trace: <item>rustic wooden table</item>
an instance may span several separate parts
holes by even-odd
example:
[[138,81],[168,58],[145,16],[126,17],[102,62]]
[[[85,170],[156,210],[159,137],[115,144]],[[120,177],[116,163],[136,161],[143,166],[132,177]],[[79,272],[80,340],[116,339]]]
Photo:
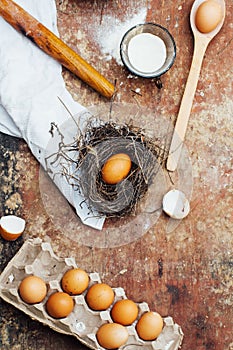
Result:
[[[104,248],[86,245],[69,238],[69,234],[65,234],[48,211],[40,193],[39,166],[24,141],[0,133],[1,167],[0,215],[15,214],[23,216],[27,223],[24,235],[15,242],[0,241],[2,270],[27,238],[37,237],[49,240],[56,254],[62,257],[73,256],[81,267],[89,271],[97,271],[105,282],[115,287],[124,287],[128,297],[138,302],[146,301],[152,310],[156,310],[164,316],[169,315],[181,326],[184,333],[182,350],[232,350],[233,291],[232,274],[233,269],[232,250],[233,215],[233,195],[232,191],[233,173],[233,92],[232,85],[233,39],[233,4],[231,0],[226,0],[226,20],[221,31],[208,47],[204,60],[195,96],[186,138],[186,143],[192,166],[192,183],[191,210],[190,215],[172,229],[168,230],[168,218],[163,214],[147,233],[127,244]],[[193,50],[193,39],[189,23],[189,14],[193,0],[166,1],[128,0],[110,1],[100,0],[57,0],[58,24],[61,38],[112,82],[116,81],[117,93],[114,101],[121,103],[129,103],[148,108],[158,118],[164,118],[168,121],[175,122],[190,67]],[[162,78],[163,88],[159,91],[153,81],[132,76],[120,62],[117,47],[119,39],[128,27],[145,21],[159,23],[170,31],[176,41],[177,55],[174,65]],[[1,300],[1,327],[0,346],[2,350],[31,349],[87,349],[72,336],[64,336],[49,329]],[[73,98],[85,106],[107,104],[106,100],[74,76],[64,69],[64,78]],[[134,122],[140,126],[140,119]]]

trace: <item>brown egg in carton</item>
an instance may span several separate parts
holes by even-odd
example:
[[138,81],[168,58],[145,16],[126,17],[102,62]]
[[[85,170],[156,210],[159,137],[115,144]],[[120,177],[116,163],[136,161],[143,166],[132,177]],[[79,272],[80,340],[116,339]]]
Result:
[[[27,240],[5,268],[0,277],[0,296],[7,302],[24,312],[32,318],[41,322],[56,331],[65,334],[75,336],[82,343],[91,349],[105,349],[98,344],[96,334],[100,326],[104,324],[113,322],[110,313],[111,307],[104,311],[95,311],[89,308],[85,299],[86,291],[80,295],[72,296],[74,303],[74,309],[67,317],[60,319],[55,319],[48,314],[45,306],[48,299],[51,294],[57,291],[63,291],[61,287],[61,280],[65,272],[72,268],[77,268],[76,261],[72,258],[60,258],[55,255],[50,244],[46,242],[42,242],[39,238]],[[127,327],[129,336],[127,342],[118,349],[131,350],[143,349],[148,350],[176,350],[181,346],[183,335],[181,328],[178,324],[174,323],[172,317],[167,317],[163,318],[164,326],[162,331],[155,341],[145,341],[139,338],[135,326],[137,321],[144,312],[150,311],[147,302],[137,303],[139,311],[137,319],[133,324]],[[43,279],[49,288],[46,297],[41,303],[35,304],[27,304],[21,298],[18,291],[21,282],[27,275],[34,275]],[[124,289],[120,287],[113,289],[115,296],[113,304],[117,301],[123,299],[127,299]],[[89,273],[89,284],[88,288],[95,283],[102,283],[98,272]]]

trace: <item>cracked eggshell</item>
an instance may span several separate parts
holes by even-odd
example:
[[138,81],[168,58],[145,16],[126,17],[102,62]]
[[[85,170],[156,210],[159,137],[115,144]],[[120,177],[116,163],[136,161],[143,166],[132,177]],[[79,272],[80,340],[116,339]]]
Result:
[[190,209],[190,205],[188,200],[183,192],[179,191],[180,190],[173,189],[164,195],[163,200],[163,208],[164,212],[172,218],[177,219],[182,219],[186,217],[189,213]]
[[24,231],[25,227],[25,220],[17,216],[13,215],[8,215],[6,216],[2,216],[0,220],[0,232],[1,236],[6,240],[11,241],[17,240],[16,239],[21,236]]

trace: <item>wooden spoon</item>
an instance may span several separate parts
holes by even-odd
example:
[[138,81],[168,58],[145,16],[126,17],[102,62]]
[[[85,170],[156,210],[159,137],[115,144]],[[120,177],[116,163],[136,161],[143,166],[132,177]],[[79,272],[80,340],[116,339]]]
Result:
[[168,157],[166,166],[169,171],[175,171],[179,160],[183,144],[191,110],[194,97],[198,81],[202,63],[206,49],[209,43],[216,35],[220,30],[223,24],[225,17],[225,4],[224,0],[215,0],[220,4],[222,8],[222,19],[215,29],[208,33],[201,33],[197,28],[195,24],[195,17],[197,9],[204,0],[196,0],[193,4],[190,15],[190,22],[194,37],[194,50],[192,62],[183,97],[181,103],[171,143]]

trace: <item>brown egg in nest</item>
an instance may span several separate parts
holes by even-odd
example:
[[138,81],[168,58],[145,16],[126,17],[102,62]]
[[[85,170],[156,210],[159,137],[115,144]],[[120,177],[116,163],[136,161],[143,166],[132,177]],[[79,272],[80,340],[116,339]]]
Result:
[[[154,182],[154,178],[157,174],[160,166],[164,160],[164,151],[160,146],[157,137],[155,140],[145,134],[143,130],[130,124],[118,124],[112,121],[105,122],[101,120],[96,124],[96,118],[90,118],[84,130],[77,138],[74,143],[67,145],[61,143],[61,147],[59,155],[69,164],[69,169],[75,169],[75,172],[67,172],[66,177],[69,185],[74,187],[83,197],[85,202],[90,210],[95,216],[99,214],[104,216],[110,219],[121,218],[131,215],[136,215],[140,210],[139,203],[148,192]],[[78,159],[73,159],[73,152],[78,152]]]
[[[110,217],[122,217],[134,213],[137,209],[137,204],[143,197],[152,183],[158,168],[157,158],[146,145],[136,141],[126,138],[114,137],[100,143],[90,150],[82,159],[80,166],[81,175],[80,180],[80,187],[84,196],[88,201],[88,203],[100,213]],[[112,161],[111,155],[116,152]],[[124,154],[124,158],[120,155]]]
[[118,183],[127,177],[130,171],[131,167],[131,160],[129,156],[127,154],[123,153],[117,153],[107,159],[107,160],[103,166],[101,172],[103,181],[108,184],[114,185]]

